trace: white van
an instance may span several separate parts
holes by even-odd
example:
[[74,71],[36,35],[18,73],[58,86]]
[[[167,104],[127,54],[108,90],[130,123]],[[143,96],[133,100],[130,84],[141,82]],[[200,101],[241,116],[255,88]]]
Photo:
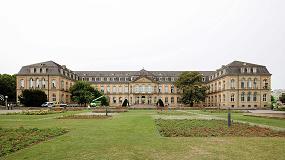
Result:
[[55,106],[53,102],[46,102],[41,105],[43,107],[54,107]]

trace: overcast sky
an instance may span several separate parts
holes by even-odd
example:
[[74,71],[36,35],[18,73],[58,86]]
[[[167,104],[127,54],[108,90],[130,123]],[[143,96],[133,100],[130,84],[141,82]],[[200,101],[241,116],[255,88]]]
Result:
[[52,60],[73,70],[139,70],[143,67],[147,70],[214,70],[235,60],[243,61],[265,65],[273,75],[272,85],[274,89],[279,88],[285,88],[285,75],[283,70],[285,57],[285,0],[187,0],[183,1],[151,0],[136,1],[132,0],[80,0],[76,1],[70,0],[52,0],[44,1],[36,0],[32,1],[28,0],[0,0],[0,73],[17,73],[23,65]]

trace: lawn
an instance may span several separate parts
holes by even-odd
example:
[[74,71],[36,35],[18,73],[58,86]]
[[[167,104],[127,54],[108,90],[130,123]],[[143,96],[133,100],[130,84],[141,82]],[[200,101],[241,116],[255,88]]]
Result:
[[[284,147],[285,149],[285,138],[279,137],[183,137],[170,138],[161,136],[155,124],[154,115],[157,115],[157,111],[147,111],[149,110],[139,111],[134,110],[105,119],[58,119],[58,116],[74,114],[80,112],[69,112],[57,114],[29,116],[30,115],[0,115],[0,127],[5,128],[17,128],[21,127],[28,128],[65,128],[70,131],[63,135],[18,151],[0,158],[9,160],[34,159],[39,159],[43,160],[48,159],[79,159],[83,160],[100,159],[166,159],[235,159],[283,159],[285,156]],[[259,118],[255,117],[251,117],[253,122],[255,120],[259,123]],[[284,125],[276,124],[281,127]]]

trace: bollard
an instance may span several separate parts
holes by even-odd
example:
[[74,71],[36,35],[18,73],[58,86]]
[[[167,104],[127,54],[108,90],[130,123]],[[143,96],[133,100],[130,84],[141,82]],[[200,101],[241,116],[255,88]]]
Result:
[[231,125],[231,116],[230,107],[228,110],[228,127],[232,126]]

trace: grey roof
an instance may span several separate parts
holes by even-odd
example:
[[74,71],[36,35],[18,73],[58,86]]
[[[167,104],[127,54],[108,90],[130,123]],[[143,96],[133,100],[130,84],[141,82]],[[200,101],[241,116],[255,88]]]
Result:
[[[102,76],[105,77],[118,77],[139,76],[145,76],[164,77],[176,77],[180,75],[180,74],[185,71],[147,71],[143,69],[144,70],[136,71],[74,71],[76,74],[80,76],[91,77],[97,76],[98,77]],[[204,76],[208,76],[216,72],[214,71],[197,71],[200,73],[204,75]]]
[[[22,67],[18,74],[19,75],[29,75],[30,73],[30,68],[46,68],[48,69],[46,74],[53,75],[63,75],[61,72],[63,71],[70,74],[74,75],[75,77],[79,76],[80,77],[124,77],[139,76],[143,76],[155,78],[160,77],[177,77],[184,71],[148,71],[144,69],[143,69],[139,71],[72,71],[68,69],[63,65],[58,65],[60,64],[53,62],[55,61],[45,61],[47,62],[38,63],[25,66]],[[248,67],[254,67],[258,70],[256,74],[262,74],[271,75],[265,66],[261,65],[255,64],[239,61],[234,61],[226,65],[224,65],[219,69],[215,71],[197,71],[200,73],[205,77],[206,77],[206,81],[208,81],[210,76],[214,75],[218,72],[221,71],[225,71],[226,72],[222,75],[237,74],[241,74],[241,67],[247,68]],[[217,76],[213,79],[218,78]],[[246,74],[248,73],[244,73],[242,74]]]

